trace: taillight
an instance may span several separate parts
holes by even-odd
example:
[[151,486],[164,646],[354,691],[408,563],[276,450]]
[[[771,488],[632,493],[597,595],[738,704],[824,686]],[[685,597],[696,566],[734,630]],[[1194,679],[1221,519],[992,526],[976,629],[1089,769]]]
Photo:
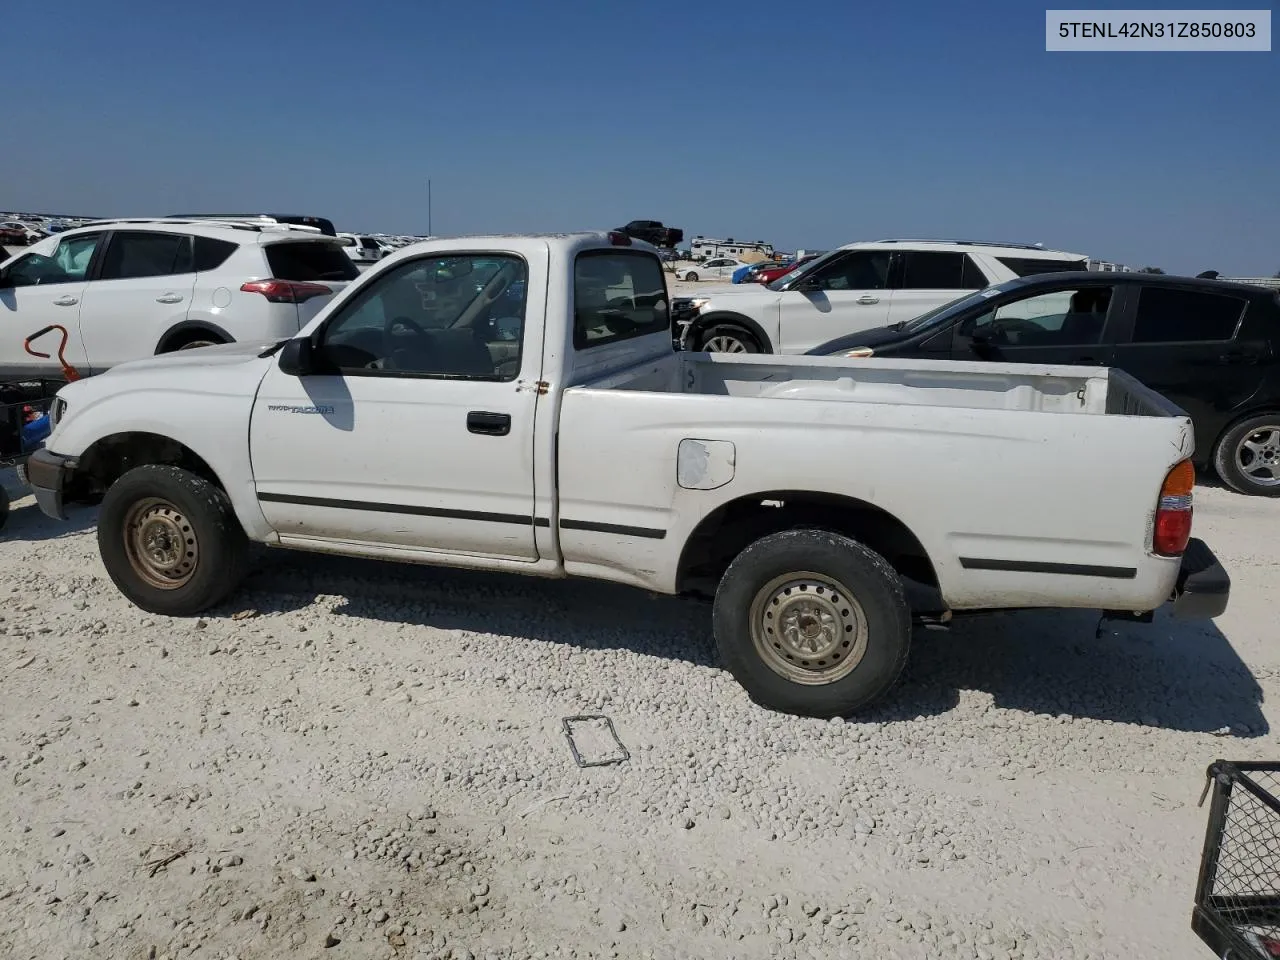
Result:
[[292,281],[275,279],[266,279],[246,282],[240,288],[241,292],[260,293],[271,303],[301,303],[318,296],[326,296],[333,293],[333,289],[321,283]]
[[1190,460],[1183,460],[1170,469],[1162,486],[1155,516],[1153,543],[1153,550],[1157,555],[1173,557],[1181,555],[1186,549],[1190,536],[1192,524],[1192,494],[1195,478],[1194,469]]

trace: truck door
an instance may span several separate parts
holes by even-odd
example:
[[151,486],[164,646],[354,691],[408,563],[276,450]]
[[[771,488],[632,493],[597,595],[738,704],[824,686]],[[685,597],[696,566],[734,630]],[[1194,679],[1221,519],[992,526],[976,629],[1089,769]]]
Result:
[[313,333],[318,371],[295,377],[274,366],[261,383],[251,420],[250,449],[256,490],[264,515],[284,540],[341,541],[535,562],[533,445],[546,285],[545,268],[531,271],[530,263],[545,263],[545,245],[533,240],[512,240],[508,249],[452,254],[431,253],[395,265],[339,305]]

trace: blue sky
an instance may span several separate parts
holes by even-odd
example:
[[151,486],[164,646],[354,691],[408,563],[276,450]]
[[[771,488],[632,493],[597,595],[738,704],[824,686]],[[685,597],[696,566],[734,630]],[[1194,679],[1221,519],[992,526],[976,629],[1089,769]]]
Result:
[[609,228],[633,218],[656,218],[694,233],[818,248],[892,235],[1021,240],[1170,271],[1269,276],[1280,268],[1280,53],[1136,54],[1044,52],[1044,7],[1027,3],[657,3],[610,0],[456,3],[427,0],[205,2],[62,2],[5,5],[5,144],[0,207],[113,216],[229,209],[316,213],[334,218],[340,229],[427,232],[426,180],[432,179],[435,233]]

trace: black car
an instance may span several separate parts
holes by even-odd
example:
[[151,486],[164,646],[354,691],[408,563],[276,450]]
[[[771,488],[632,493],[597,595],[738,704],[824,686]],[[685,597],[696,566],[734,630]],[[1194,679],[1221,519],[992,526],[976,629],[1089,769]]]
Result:
[[1195,460],[1202,468],[1211,466],[1226,484],[1242,493],[1280,497],[1280,293],[1265,287],[1223,281],[1136,273],[1060,272],[1022,278],[987,287],[909,321],[845,336],[816,347],[809,354],[1098,365],[1121,368],[1183,408],[1193,419],[1196,438]]

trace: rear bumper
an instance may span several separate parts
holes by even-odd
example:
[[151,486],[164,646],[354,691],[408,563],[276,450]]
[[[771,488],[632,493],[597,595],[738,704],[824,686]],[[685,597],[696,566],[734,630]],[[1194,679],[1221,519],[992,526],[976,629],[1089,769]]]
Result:
[[67,519],[64,507],[64,492],[78,465],[78,458],[62,456],[40,448],[31,455],[26,464],[27,479],[39,507],[43,513],[52,518],[62,520]]
[[1202,540],[1192,539],[1183,555],[1172,598],[1172,609],[1175,616],[1188,619],[1212,619],[1222,614],[1227,608],[1231,584],[1229,576],[1209,547]]

